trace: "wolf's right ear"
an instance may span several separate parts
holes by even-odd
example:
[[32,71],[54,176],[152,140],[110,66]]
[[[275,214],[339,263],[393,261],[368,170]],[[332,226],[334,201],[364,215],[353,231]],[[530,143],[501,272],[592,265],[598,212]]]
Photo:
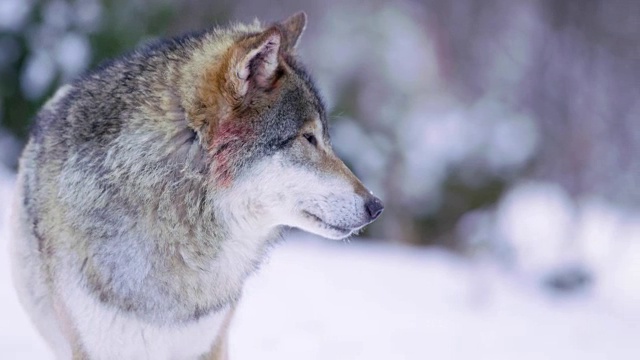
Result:
[[270,29],[258,35],[241,41],[236,45],[235,52],[229,67],[229,73],[231,85],[234,97],[241,98],[245,96],[251,87],[263,88],[267,88],[272,84],[278,65],[278,55],[281,44],[281,33],[276,29]]
[[307,20],[307,16],[305,12],[301,11],[278,23],[278,24],[283,30],[284,37],[283,42],[283,49],[286,51],[292,51],[296,47],[299,42],[300,38],[304,31],[306,27]]

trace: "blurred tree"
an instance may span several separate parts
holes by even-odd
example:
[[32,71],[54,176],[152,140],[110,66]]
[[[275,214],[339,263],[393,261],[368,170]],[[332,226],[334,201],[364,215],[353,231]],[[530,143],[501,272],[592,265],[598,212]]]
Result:
[[595,194],[632,207],[640,205],[640,158],[634,155],[640,152],[640,19],[640,2],[621,0],[557,1],[545,0],[540,3],[540,12],[545,25],[544,31],[536,45],[538,49],[531,58],[531,65],[521,84],[519,103],[535,114],[545,142],[537,159],[534,176],[560,184],[575,197]]

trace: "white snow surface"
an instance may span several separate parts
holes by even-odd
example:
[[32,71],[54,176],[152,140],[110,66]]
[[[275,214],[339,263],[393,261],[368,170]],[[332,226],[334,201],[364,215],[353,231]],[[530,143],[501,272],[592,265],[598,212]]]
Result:
[[[640,303],[618,300],[614,294],[598,292],[600,287],[571,296],[554,296],[487,262],[473,262],[440,250],[412,248],[353,239],[349,242],[333,242],[293,233],[286,242],[276,247],[269,260],[247,284],[242,302],[233,321],[231,336],[231,359],[483,359],[640,359]],[[18,302],[11,285],[8,262],[6,222],[13,178],[0,170],[0,320],[0,359],[53,359],[51,354],[30,323]]]

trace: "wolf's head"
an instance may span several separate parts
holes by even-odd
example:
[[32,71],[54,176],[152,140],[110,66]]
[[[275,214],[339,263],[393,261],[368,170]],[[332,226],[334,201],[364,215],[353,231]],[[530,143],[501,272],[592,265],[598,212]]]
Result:
[[288,19],[265,28],[240,26],[226,36],[228,45],[216,58],[215,64],[207,66],[203,80],[197,84],[194,110],[190,115],[199,134],[203,137],[212,160],[211,175],[216,191],[220,191],[239,226],[259,222],[261,226],[274,227],[285,225],[299,228],[325,237],[337,239],[349,236],[377,218],[383,210],[382,202],[373,195],[333,152],[329,136],[326,109],[310,76],[294,56],[294,49],[305,27],[307,15],[299,13]]

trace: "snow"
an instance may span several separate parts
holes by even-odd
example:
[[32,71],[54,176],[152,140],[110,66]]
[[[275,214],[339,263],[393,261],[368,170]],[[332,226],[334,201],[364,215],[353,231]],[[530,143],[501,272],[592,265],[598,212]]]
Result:
[[519,266],[528,273],[541,273],[557,264],[564,262],[568,251],[563,251],[567,246],[574,226],[573,221],[575,210],[569,196],[559,185],[531,181],[513,186],[501,200],[497,211],[499,233],[508,240],[517,251]]
[[[413,248],[354,239],[349,242],[334,242],[292,232],[288,241],[276,248],[267,263],[248,283],[231,330],[231,359],[497,359],[637,359],[640,354],[640,303],[627,301],[622,307],[616,300],[615,286],[597,288],[568,296],[546,292],[487,261],[471,261],[434,248]],[[10,284],[7,253],[3,250],[0,255],[0,357],[4,359],[51,359],[49,352],[20,307]],[[12,178],[0,170],[0,239],[6,249],[6,221]],[[630,258],[629,262],[638,263],[638,258]]]
[[350,245],[317,240],[291,241],[278,249],[265,269],[249,284],[231,336],[232,348],[238,359],[260,358],[265,359],[472,359],[635,359],[640,352],[636,334],[640,332],[640,308],[622,310],[612,306],[595,295],[559,298],[524,284],[488,264],[467,262],[448,253],[431,249],[417,249],[353,241]]

